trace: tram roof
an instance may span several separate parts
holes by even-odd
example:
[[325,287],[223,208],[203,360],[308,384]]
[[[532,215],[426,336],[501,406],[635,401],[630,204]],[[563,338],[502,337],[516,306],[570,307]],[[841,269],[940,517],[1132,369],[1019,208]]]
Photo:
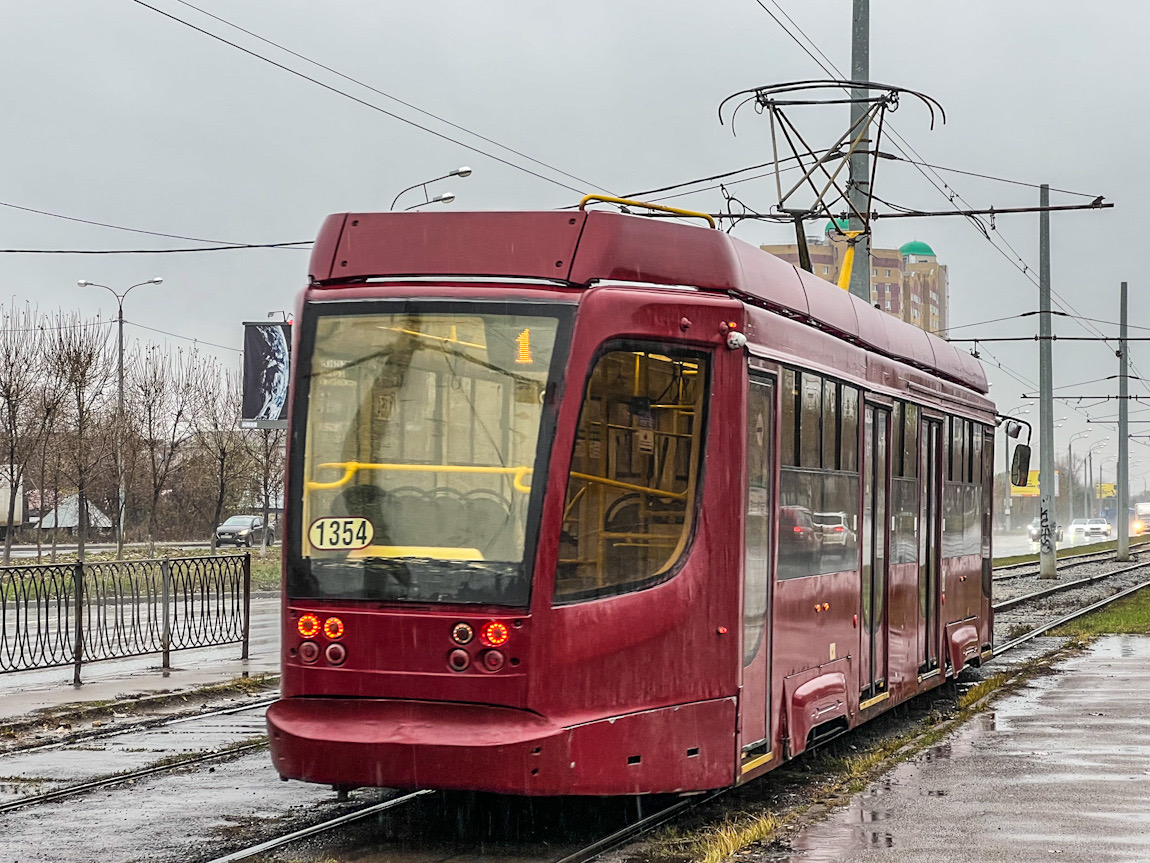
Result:
[[376,277],[431,276],[478,276],[549,279],[584,285],[607,280],[693,286],[705,291],[722,292],[800,320],[888,356],[934,372],[984,394],[989,391],[981,363],[945,340],[889,315],[857,297],[758,248],[714,229],[606,211],[456,212],[417,212],[405,213],[343,213],[326,218],[312,252],[309,273],[313,286],[325,287]]

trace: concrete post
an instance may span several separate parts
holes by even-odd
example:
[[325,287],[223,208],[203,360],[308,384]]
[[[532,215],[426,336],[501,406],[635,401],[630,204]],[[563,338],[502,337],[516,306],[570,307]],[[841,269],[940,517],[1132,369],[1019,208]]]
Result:
[[1119,435],[1118,448],[1116,517],[1117,525],[1116,561],[1129,561],[1129,475],[1128,380],[1127,283],[1123,281],[1120,290],[1120,328],[1119,415]]
[[[852,33],[852,81],[869,81],[869,0],[853,0]],[[848,291],[871,304],[871,266],[869,236],[861,235],[855,238],[855,255]],[[851,157],[849,163],[849,199],[854,209],[861,213],[865,212],[869,195],[869,178],[870,160],[868,154],[856,152]],[[868,107],[861,102],[852,102],[850,109],[851,128],[856,135]],[[868,98],[869,90],[862,88],[852,88],[851,97],[857,100]],[[862,231],[864,226],[859,219],[852,216],[849,220],[849,232]]]
[[1055,468],[1054,463],[1054,428],[1053,405],[1050,247],[1049,199],[1049,185],[1043,184],[1040,189],[1040,259],[1040,470],[1039,478],[1040,494],[1039,525],[1040,563],[1040,578],[1056,578],[1056,543],[1054,501]]

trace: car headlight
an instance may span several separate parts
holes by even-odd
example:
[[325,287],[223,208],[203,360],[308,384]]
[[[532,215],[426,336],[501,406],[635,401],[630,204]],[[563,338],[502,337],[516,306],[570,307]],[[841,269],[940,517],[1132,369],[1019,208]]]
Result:
[[249,534],[250,530],[251,529],[245,529],[238,531],[238,535],[242,535],[241,536]]

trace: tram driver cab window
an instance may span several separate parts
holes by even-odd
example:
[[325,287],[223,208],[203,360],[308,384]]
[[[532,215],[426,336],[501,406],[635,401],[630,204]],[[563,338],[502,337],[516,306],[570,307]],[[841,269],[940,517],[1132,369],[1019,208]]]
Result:
[[691,536],[700,468],[709,364],[706,354],[664,346],[628,345],[602,353],[594,365],[584,394],[565,498],[555,593],[556,601],[568,602],[640,589],[671,575]]

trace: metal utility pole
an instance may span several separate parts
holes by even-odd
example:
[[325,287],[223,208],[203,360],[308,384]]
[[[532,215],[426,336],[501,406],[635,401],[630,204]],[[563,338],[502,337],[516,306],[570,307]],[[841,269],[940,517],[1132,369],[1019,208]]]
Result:
[[[869,81],[869,0],[853,0],[852,33],[852,81]],[[849,241],[855,243],[855,253],[849,288],[849,292],[871,303],[871,285],[870,244],[868,235],[860,233]],[[849,160],[849,200],[854,210],[860,213],[865,212],[868,203],[870,167],[868,154],[855,152]],[[852,88],[850,109],[851,129],[857,135],[868,106],[862,101],[869,96],[869,90],[862,88]],[[856,217],[852,216],[849,220],[848,232],[861,232],[865,225]]]
[[1039,528],[1040,554],[1040,578],[1056,578],[1056,539],[1054,487],[1055,478],[1053,401],[1050,248],[1050,230],[1049,213],[1045,208],[1049,206],[1049,185],[1043,184],[1040,188],[1040,259],[1040,469],[1039,479],[1040,501]]
[[1116,561],[1129,561],[1129,475],[1128,382],[1127,300],[1127,283],[1122,281],[1120,291],[1120,319],[1119,424],[1116,515],[1117,533]]

